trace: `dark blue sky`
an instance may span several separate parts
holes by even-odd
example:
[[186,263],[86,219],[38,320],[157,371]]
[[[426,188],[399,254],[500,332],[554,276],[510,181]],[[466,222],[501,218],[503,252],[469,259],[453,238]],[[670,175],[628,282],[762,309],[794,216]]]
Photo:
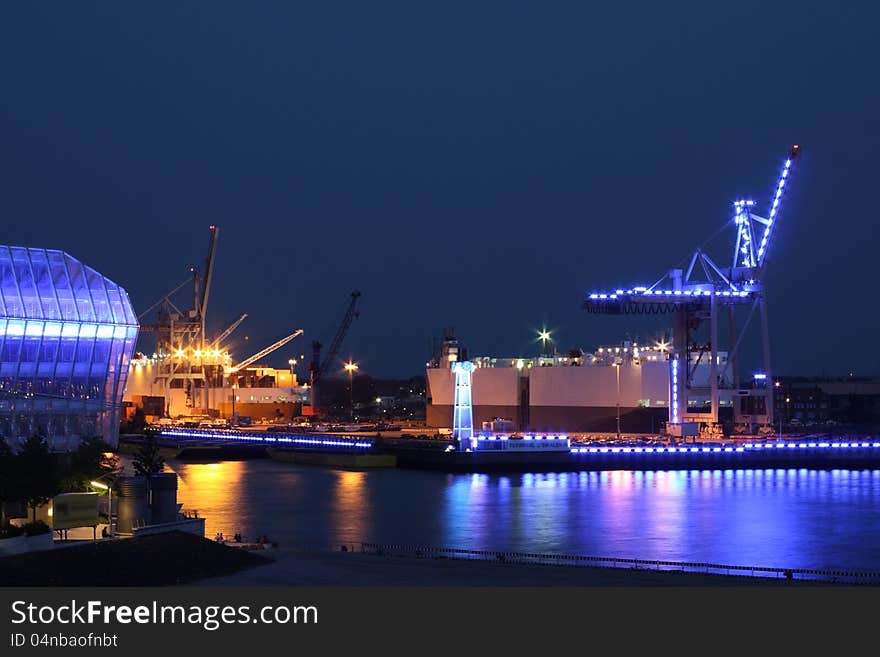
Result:
[[[769,307],[776,372],[880,373],[874,340],[878,334],[876,200],[880,122],[878,10],[865,3],[772,2],[333,2],[320,2],[6,3],[0,13],[0,207],[2,243],[63,248],[125,286],[137,308],[144,309],[186,276],[186,266],[204,258],[210,222],[221,228],[211,316],[218,328],[245,311],[251,315],[240,331],[255,349],[301,326],[307,335],[274,356],[279,364],[317,337],[328,344],[354,287],[363,290],[362,312],[342,350],[381,377],[421,372],[432,336],[451,325],[475,353],[535,352],[532,330],[546,321],[562,348],[594,345],[655,324],[588,315],[580,308],[583,291],[654,281],[729,218],[732,198],[751,193],[765,206],[780,162],[791,143],[800,142],[804,153],[769,255]],[[726,264],[732,248],[724,241],[713,254]]]

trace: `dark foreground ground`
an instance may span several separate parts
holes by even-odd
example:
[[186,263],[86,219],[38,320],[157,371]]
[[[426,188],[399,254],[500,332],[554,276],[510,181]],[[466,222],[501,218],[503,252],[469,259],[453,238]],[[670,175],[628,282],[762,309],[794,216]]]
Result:
[[635,569],[506,563],[375,555],[356,552],[304,552],[281,548],[257,553],[225,546],[189,534],[175,532],[126,540],[93,542],[41,552],[0,558],[0,586],[162,586],[190,584],[228,586],[739,586],[812,586],[818,583],[807,581]]
[[792,580],[622,568],[501,563],[490,561],[472,561],[442,558],[387,556],[356,552],[308,553],[278,549],[271,563],[231,575],[202,580],[198,585],[239,586],[525,586],[559,587],[564,586],[662,586],[815,586],[823,583],[804,580]]
[[267,560],[255,553],[227,547],[191,534],[172,532],[133,539],[98,541],[0,558],[0,585],[9,586],[164,586],[191,583],[205,578],[232,574],[247,568],[266,564]]

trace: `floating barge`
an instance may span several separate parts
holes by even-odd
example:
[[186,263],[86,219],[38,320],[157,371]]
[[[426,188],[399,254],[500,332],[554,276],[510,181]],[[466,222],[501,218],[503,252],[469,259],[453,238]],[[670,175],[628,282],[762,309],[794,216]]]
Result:
[[409,439],[388,439],[379,437],[301,434],[183,429],[164,429],[158,434],[160,445],[178,448],[181,458],[213,456],[217,458],[268,457],[288,462],[350,468],[397,467],[464,472],[737,469],[793,468],[824,469],[880,469],[880,439],[746,442],[734,444],[651,446],[624,445],[606,446],[571,444],[566,436],[530,436],[523,439],[489,436],[476,436],[469,451],[458,450],[449,441]]

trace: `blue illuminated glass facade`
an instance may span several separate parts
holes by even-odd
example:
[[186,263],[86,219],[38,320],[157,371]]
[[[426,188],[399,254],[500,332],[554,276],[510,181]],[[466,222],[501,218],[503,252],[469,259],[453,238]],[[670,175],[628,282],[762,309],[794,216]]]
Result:
[[112,444],[117,442],[122,398],[138,330],[137,319],[125,290],[97,272],[62,251],[19,247],[0,246],[0,436],[15,441],[39,431],[48,437],[101,435]]

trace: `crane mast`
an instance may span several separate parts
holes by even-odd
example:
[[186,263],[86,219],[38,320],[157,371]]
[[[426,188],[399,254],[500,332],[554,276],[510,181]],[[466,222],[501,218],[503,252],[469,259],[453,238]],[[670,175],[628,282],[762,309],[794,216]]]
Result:
[[320,406],[318,388],[319,381],[335,360],[344,339],[354,319],[360,316],[358,307],[361,293],[358,289],[351,293],[351,300],[323,361],[321,359],[321,343],[316,340],[312,342],[313,353],[310,368],[310,381],[312,410],[313,414],[318,414]]

